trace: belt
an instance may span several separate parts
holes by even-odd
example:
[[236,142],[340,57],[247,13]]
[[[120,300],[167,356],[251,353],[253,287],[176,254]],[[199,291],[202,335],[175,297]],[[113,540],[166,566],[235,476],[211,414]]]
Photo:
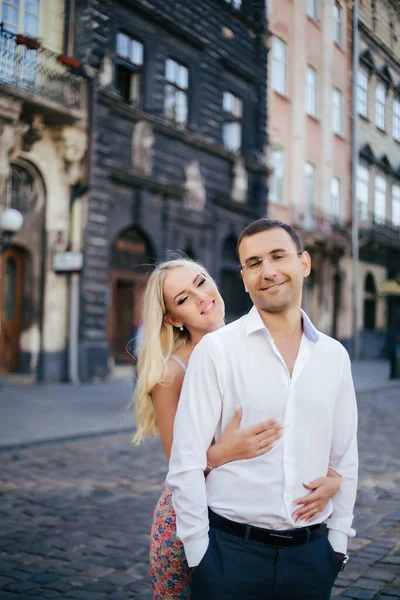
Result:
[[247,540],[258,541],[272,546],[283,547],[290,547],[305,544],[320,537],[327,535],[327,528],[326,524],[317,524],[309,527],[305,527],[287,530],[271,530],[235,522],[218,515],[209,508],[209,515],[210,525],[215,528],[225,532]]

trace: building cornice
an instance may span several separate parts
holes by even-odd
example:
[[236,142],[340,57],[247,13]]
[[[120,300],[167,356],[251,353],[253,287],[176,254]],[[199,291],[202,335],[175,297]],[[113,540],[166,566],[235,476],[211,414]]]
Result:
[[358,24],[360,32],[366,36],[375,44],[382,50],[385,52],[390,59],[396,65],[399,70],[400,68],[400,60],[389,47],[372,32],[363,22],[359,20]]

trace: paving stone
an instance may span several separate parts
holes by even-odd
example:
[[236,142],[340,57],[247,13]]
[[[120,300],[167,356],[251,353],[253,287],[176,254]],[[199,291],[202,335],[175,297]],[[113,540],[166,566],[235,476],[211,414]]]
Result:
[[21,580],[22,581],[14,581],[3,586],[3,588],[5,591],[13,593],[18,594],[26,592],[31,589],[34,589],[36,586],[36,584],[29,582]]
[[386,595],[396,598],[400,598],[400,586],[395,586],[397,587],[391,586],[387,587],[385,587],[384,591]]
[[50,583],[58,580],[60,576],[49,573],[40,573],[31,577],[30,576],[30,581],[42,584]]
[[381,580],[376,581],[362,577],[357,580],[357,587],[363,588],[364,589],[378,592],[378,591],[382,590],[384,584]]
[[375,569],[370,569],[365,573],[365,577],[376,580],[379,580],[385,582],[390,582],[394,581],[395,578],[395,574],[388,572],[387,570],[379,569],[373,568]]
[[369,591],[364,589],[353,587],[355,588],[350,588],[347,590],[343,591],[341,595],[344,597],[349,598],[356,600],[372,600],[376,595],[377,594],[373,591]]

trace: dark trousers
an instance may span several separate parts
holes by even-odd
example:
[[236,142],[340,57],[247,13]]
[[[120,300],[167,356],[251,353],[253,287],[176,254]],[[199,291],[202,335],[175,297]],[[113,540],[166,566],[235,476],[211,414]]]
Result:
[[192,600],[329,600],[333,584],[339,572],[340,562],[326,536],[321,537],[304,544],[287,548],[272,546],[256,541],[248,541],[215,528],[211,525],[209,547],[198,567],[193,569],[191,586]]

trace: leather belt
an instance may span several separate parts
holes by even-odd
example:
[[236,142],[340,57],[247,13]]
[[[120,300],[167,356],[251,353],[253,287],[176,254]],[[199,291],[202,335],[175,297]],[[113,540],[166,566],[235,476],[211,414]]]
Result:
[[290,547],[305,544],[320,537],[327,535],[327,528],[326,524],[318,524],[307,527],[285,530],[271,530],[235,522],[218,515],[209,509],[210,526],[243,539],[261,542],[271,546],[284,547]]

